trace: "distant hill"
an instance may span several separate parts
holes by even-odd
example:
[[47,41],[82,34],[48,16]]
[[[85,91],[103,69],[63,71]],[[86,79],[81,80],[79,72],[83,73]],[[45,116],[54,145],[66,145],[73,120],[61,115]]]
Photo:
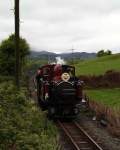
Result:
[[77,75],[98,75],[103,74],[107,71],[112,70],[116,71],[120,71],[120,54],[115,54],[107,56],[96,58],[91,60],[79,61],[80,62],[75,65],[76,67],[76,71]]
[[73,54],[71,53],[64,53],[58,54],[50,52],[44,51],[36,52],[38,51],[31,51],[30,58],[37,59],[47,59],[53,61],[54,61],[56,57],[60,57],[65,60],[69,60],[73,58],[76,59],[86,59],[95,58],[96,57],[96,53],[92,53],[80,52],[74,52]]
[[86,59],[95,58],[96,57],[96,53],[92,53],[80,52],[74,52],[73,54],[71,53],[65,53],[59,54],[60,57],[66,60],[73,59],[71,58],[78,59]]

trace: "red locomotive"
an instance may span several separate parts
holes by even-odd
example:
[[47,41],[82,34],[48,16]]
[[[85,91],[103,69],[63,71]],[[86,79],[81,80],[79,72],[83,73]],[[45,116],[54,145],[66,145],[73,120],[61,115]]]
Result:
[[48,115],[52,117],[71,117],[69,118],[76,116],[78,113],[78,109],[77,105],[79,104],[82,99],[82,83],[75,75],[75,67],[67,65],[63,65],[58,64],[54,65],[47,65],[43,66],[37,70],[36,80],[37,82],[37,92],[38,102],[42,109],[44,110],[48,110]]

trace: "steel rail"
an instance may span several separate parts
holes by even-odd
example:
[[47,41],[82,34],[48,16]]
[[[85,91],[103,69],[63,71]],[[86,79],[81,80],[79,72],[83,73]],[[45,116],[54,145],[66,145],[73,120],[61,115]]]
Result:
[[69,133],[62,123],[59,121],[58,123],[65,133],[69,138],[76,149],[76,150],[80,150],[80,149],[77,144],[76,144],[74,140]]
[[[72,138],[72,135],[69,130],[70,129],[66,127],[68,126],[69,128],[69,123],[65,125],[65,124],[59,121],[58,122],[58,123],[60,127],[64,132],[70,140],[72,144],[75,148],[77,150],[89,150],[87,149],[92,150],[104,150],[88,135],[88,133],[76,122],[72,122],[72,124],[78,131],[77,135],[78,134],[76,137],[78,136],[78,137],[82,135],[84,140],[86,141],[78,142],[79,141],[75,141],[74,136]],[[93,147],[87,148],[81,148],[79,143],[83,144],[87,143]],[[90,148],[94,147],[93,148],[93,149]],[[85,139],[84,138],[85,136]]]
[[90,140],[88,141],[92,141],[90,142],[94,144],[94,147],[95,145],[98,150],[103,150],[94,140],[94,139],[90,137],[86,131],[76,122],[73,123],[82,131],[82,133]]

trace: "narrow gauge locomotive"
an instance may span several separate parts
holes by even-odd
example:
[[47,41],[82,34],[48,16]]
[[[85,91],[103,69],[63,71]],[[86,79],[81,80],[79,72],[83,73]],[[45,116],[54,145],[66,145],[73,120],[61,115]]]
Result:
[[38,103],[42,109],[43,110],[48,110],[48,115],[53,118],[60,117],[64,118],[67,117],[73,118],[74,117],[78,114],[78,109],[77,105],[79,104],[82,99],[82,83],[75,75],[75,67],[67,65],[53,64],[55,65],[47,65],[43,66],[37,70],[36,78],[37,86],[37,93]]

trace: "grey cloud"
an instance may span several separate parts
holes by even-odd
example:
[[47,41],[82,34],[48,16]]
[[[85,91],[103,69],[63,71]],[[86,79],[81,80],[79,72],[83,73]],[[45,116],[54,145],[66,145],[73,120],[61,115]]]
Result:
[[[117,53],[120,46],[119,42],[120,36],[120,32],[119,28],[120,24],[119,18],[120,18],[120,0],[99,0],[101,1],[95,0],[41,0],[37,1],[29,0],[20,0],[20,13],[21,19],[24,23],[21,23],[21,35],[25,37],[28,41],[30,43],[31,47],[35,47],[37,49],[45,49],[51,51],[57,51],[57,52],[72,48],[72,44],[78,50],[94,51],[98,50],[102,48],[108,48],[115,49]],[[0,41],[4,38],[9,34],[14,31],[14,25],[13,21],[14,21],[13,13],[10,9],[14,7],[13,0],[1,0],[0,11]]]

